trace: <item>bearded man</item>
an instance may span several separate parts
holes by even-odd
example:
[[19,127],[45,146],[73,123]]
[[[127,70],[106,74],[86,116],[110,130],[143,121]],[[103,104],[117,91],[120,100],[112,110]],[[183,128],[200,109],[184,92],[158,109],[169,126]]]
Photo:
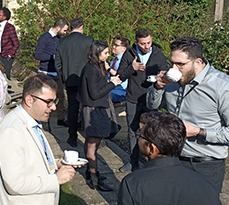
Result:
[[201,174],[211,182],[219,193],[221,192],[222,184],[225,172],[225,160],[228,154],[229,132],[229,77],[224,73],[216,69],[204,58],[202,45],[199,39],[192,37],[184,37],[176,39],[170,46],[171,52],[171,57],[172,68],[180,71],[183,74],[178,82],[172,82],[167,80],[165,71],[161,71],[157,76],[157,81],[149,88],[147,95],[147,105],[149,109],[157,109],[165,102],[167,110],[175,114],[182,119],[186,128],[186,142],[179,158],[184,166],[193,170]]

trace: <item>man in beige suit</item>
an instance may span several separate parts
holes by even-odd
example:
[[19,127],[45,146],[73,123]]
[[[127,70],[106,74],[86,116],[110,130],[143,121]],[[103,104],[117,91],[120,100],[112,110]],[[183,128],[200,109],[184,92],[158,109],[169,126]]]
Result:
[[73,167],[55,163],[55,160],[49,145],[40,127],[42,122],[48,121],[51,112],[55,110],[58,100],[56,96],[57,85],[50,77],[40,74],[33,77],[28,78],[24,84],[22,102],[18,107],[5,116],[0,125],[0,205],[57,205],[59,200],[59,185],[65,183],[74,177],[75,171]]

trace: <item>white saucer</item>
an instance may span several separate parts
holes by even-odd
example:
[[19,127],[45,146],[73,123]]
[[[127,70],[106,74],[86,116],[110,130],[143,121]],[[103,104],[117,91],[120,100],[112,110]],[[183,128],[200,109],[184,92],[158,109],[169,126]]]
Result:
[[78,158],[78,161],[73,163],[68,162],[63,159],[62,162],[63,164],[75,166],[79,166],[82,165],[80,166],[87,164],[88,162],[88,160],[83,158]]

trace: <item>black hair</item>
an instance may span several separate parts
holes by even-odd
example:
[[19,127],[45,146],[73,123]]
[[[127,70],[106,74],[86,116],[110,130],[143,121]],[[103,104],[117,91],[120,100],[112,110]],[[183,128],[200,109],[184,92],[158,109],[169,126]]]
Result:
[[151,35],[149,30],[144,29],[140,29],[136,32],[135,37],[136,42],[139,38],[145,38]]
[[79,17],[80,18],[75,18],[71,20],[70,24],[71,30],[81,27],[81,26],[85,24],[84,23],[83,19]]
[[31,95],[35,93],[41,93],[43,87],[48,87],[57,92],[57,85],[55,81],[50,77],[44,74],[40,73],[32,77],[29,77],[25,82],[23,87],[23,91],[22,98],[24,102],[26,96],[29,95]]
[[106,71],[105,72],[105,67],[104,62],[99,62],[99,56],[103,50],[107,48],[108,46],[109,45],[105,42],[101,41],[94,41],[91,46],[89,52],[88,56],[89,60],[89,62],[93,64],[97,67],[99,67],[104,75],[105,75]]
[[159,154],[167,156],[178,157],[180,154],[183,148],[186,138],[186,129],[184,124],[180,118],[179,118],[175,115],[168,112],[152,112],[154,113],[149,113],[150,120],[148,119],[145,125],[142,129],[142,134],[146,140],[152,143],[158,148],[159,152]]
[[181,38],[177,38],[174,42],[171,43],[170,48],[171,52],[178,50],[180,50],[188,55],[188,58],[193,60],[197,58],[201,58],[202,59],[204,63],[208,63],[207,62],[203,55],[203,48],[201,42],[198,38],[192,37],[179,37]]
[[54,28],[58,27],[63,28],[66,24],[67,26],[67,21],[64,19],[60,19],[62,18],[58,19],[54,22],[53,28],[54,26]]
[[6,16],[6,20],[9,20],[11,17],[11,12],[8,8],[4,7],[3,6],[0,10],[3,11],[4,16]]
[[121,41],[121,45],[127,48],[131,47],[130,46],[130,42],[129,39],[128,39],[124,37],[118,36],[117,35],[116,40],[120,40]]

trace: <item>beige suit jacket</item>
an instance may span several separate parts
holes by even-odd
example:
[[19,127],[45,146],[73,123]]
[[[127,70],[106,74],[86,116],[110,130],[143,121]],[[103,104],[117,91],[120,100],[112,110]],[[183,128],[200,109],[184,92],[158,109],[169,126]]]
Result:
[[[33,131],[33,128],[27,125],[29,124],[19,108],[16,108],[4,117],[0,124],[0,205],[57,205],[59,198],[59,186],[57,178],[55,174],[50,174],[49,167],[42,147],[37,137]],[[48,144],[52,159],[55,160]]]

